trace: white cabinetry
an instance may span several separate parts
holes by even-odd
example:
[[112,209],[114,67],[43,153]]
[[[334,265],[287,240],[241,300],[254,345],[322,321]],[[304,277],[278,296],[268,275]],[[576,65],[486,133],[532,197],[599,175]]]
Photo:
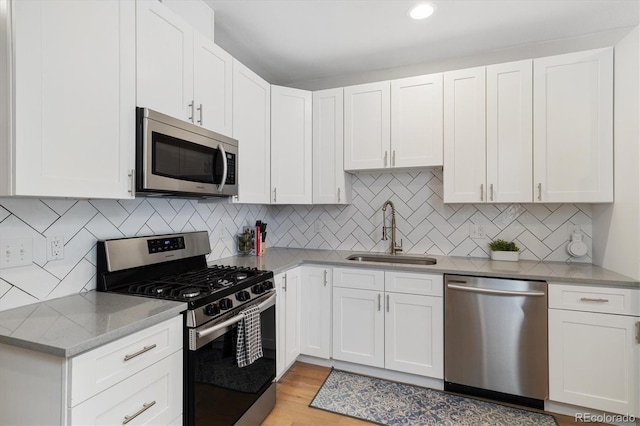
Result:
[[269,83],[264,80],[238,61],[233,60],[233,138],[238,140],[239,157],[243,160],[239,161],[239,193],[236,201],[243,203],[252,203],[269,204],[271,200],[271,166],[271,152],[270,148],[271,132],[271,89]]
[[213,9],[205,4],[202,0],[162,0],[163,4],[187,21],[191,26],[203,35],[211,40],[214,40],[214,20],[215,14]]
[[301,297],[300,317],[301,321],[300,332],[300,353],[328,360],[331,356],[331,305],[332,271],[331,267],[303,266],[300,291]]
[[640,291],[636,289],[625,289],[555,284],[549,283],[549,400],[615,413],[640,416],[640,328]]
[[271,200],[273,204],[312,204],[312,94],[308,91],[278,86],[271,86],[271,178],[272,196]]
[[11,380],[12,387],[3,386],[0,390],[3,406],[0,415],[0,424],[121,424],[129,417],[137,415],[134,424],[172,424],[182,414],[183,352],[183,330],[182,317],[176,317],[74,357],[67,359],[6,345],[0,349],[0,362],[3,380]]
[[536,202],[613,202],[613,48],[607,48],[537,59],[534,60],[534,178]]
[[191,26],[161,3],[155,0],[138,0],[137,5],[136,47],[137,51],[137,106],[150,108],[182,120],[189,121],[225,135],[232,135],[232,57],[208,38],[193,30]]
[[444,122],[445,135],[444,150],[443,188],[445,202],[532,202],[532,64],[531,60],[514,62],[455,71],[445,73]]
[[343,88],[338,88],[313,92],[313,200],[313,204],[349,204],[351,196],[351,176],[344,172],[343,113]]
[[333,309],[333,357],[336,359],[438,378],[443,378],[443,310],[442,293],[443,277],[439,275],[347,268],[334,268]]
[[346,87],[344,91],[345,149],[344,170],[359,170],[437,166],[442,164],[442,73]]
[[132,198],[130,173],[134,166],[135,124],[135,4],[131,2],[81,1],[34,1],[5,1],[5,9],[0,15],[1,44],[0,53],[0,84],[4,90],[11,88],[2,99],[0,150],[0,195],[89,198]]
[[276,336],[277,342],[276,377],[279,378],[290,366],[296,359],[300,353],[300,284],[302,276],[301,267],[297,267],[284,273],[278,274],[274,278],[277,294],[277,332]]

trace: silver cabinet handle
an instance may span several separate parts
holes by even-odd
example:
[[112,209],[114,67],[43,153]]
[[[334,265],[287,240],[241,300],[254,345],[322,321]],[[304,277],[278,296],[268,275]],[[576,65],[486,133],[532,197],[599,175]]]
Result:
[[341,202],[341,188],[338,188],[337,193],[338,191],[338,202]]
[[387,167],[387,163],[388,151],[385,151],[384,158],[384,165],[382,166]]
[[285,274],[283,277],[283,289],[286,293],[287,289],[287,277]]
[[390,312],[390,297],[387,293],[386,298],[386,311],[387,313]]
[[194,101],[192,100],[190,104],[188,105],[191,110],[191,116],[187,119],[189,120],[193,123],[194,123],[194,119],[195,113],[194,109],[195,105]]
[[521,296],[545,296],[545,292],[531,291],[521,291],[499,290],[459,285],[451,284],[447,284],[447,287],[452,289],[471,292],[477,293],[488,294],[500,295]]
[[143,408],[131,415],[125,415],[122,424],[126,424],[137,417],[150,408],[156,404],[156,401],[153,401],[149,403],[143,403]]
[[132,168],[128,174],[129,179],[130,177],[130,187],[128,191],[128,192],[132,194],[132,195],[135,194],[135,170],[133,169]]
[[157,346],[156,344],[152,344],[152,345],[144,347],[144,348],[132,354],[129,354],[125,355],[124,360],[125,362],[130,360],[136,357],[153,349]]
[[540,183],[539,182],[537,186],[538,190],[538,196],[537,198],[540,202],[542,198],[542,184]]
[[494,201],[494,197],[493,184],[490,184],[490,201]]
[[327,270],[324,270],[324,285],[326,288],[327,284]]
[[378,311],[382,310],[381,309],[381,295],[382,294],[378,293]]
[[396,152],[397,151],[393,150],[392,155],[392,166],[395,167],[396,165]]
[[273,199],[274,203],[276,202],[277,198],[276,199],[277,193],[276,194],[277,188],[274,188],[273,191]]
[[636,329],[636,340],[639,345],[640,343],[640,321],[639,321],[635,323]]
[[198,110],[200,114],[200,119],[199,117],[198,123],[201,125],[203,125],[203,104],[199,104],[199,107],[196,109]]
[[609,301],[608,299],[600,298],[594,298],[582,297],[580,300],[584,302],[591,302],[604,303],[608,303]]
[[484,184],[481,184],[480,189],[480,201],[484,201]]

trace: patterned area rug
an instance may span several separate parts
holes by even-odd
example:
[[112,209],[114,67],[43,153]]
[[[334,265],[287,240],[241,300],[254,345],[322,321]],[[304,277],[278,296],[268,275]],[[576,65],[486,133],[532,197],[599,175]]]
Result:
[[557,426],[555,419],[548,415],[450,394],[426,388],[393,382],[333,369],[309,406],[331,412],[385,425],[463,425],[476,426],[481,425],[530,426]]

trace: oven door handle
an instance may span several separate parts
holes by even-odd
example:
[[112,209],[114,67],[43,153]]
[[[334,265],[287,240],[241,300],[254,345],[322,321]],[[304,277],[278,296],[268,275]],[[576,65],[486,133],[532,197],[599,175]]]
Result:
[[[209,335],[239,322],[243,319],[243,315],[239,314],[229,319],[210,328],[200,331],[196,331],[196,338],[203,338]],[[270,297],[258,305],[261,312],[272,306],[275,302],[276,295],[275,294]]]

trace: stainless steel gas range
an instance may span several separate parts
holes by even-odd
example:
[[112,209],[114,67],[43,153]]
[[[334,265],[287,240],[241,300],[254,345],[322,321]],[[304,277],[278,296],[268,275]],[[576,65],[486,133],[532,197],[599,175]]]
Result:
[[[185,329],[184,338],[184,425],[196,425],[259,424],[275,405],[276,344],[275,303],[276,299],[272,271],[224,266],[207,266],[206,256],[210,251],[208,233],[197,232],[106,240],[98,242],[97,267],[97,289],[102,291],[187,302],[188,308],[184,314]],[[250,365],[239,368],[236,357],[237,324],[243,319],[241,312],[255,305],[259,307],[263,356]]]

